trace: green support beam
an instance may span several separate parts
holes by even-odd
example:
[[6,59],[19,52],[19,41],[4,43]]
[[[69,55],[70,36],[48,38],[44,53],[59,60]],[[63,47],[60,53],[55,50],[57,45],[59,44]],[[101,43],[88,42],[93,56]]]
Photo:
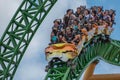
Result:
[[[48,73],[45,78],[45,80],[79,80],[82,74],[89,65],[90,64],[96,60],[100,60],[100,59],[105,61],[111,64],[115,65],[120,66],[120,41],[118,41],[110,39],[111,40],[106,42],[105,40],[99,40],[99,36],[97,36],[95,37],[91,40],[85,44],[85,46],[79,56],[75,58],[72,62],[72,64],[76,65],[74,66],[70,66],[66,63],[63,64],[63,62],[59,62],[59,64],[57,63],[53,63],[51,68],[49,69]],[[96,43],[92,43],[93,39],[97,40],[97,42]]]
[[14,75],[21,60],[27,48],[35,33],[44,19],[47,15],[48,13],[57,1],[58,0],[23,0],[22,4],[20,6],[16,12],[14,16],[10,22],[0,41],[0,80],[13,80]]

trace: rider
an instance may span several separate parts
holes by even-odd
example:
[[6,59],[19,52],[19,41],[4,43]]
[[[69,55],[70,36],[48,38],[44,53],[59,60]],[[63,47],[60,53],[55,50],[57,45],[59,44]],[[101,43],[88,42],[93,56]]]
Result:
[[69,22],[70,19],[72,14],[73,14],[73,10],[72,9],[68,9],[66,12],[66,14],[64,16],[63,21],[66,27],[68,26]]
[[73,33],[72,29],[69,27],[66,28],[66,33],[63,37],[63,42],[67,43],[71,43],[77,45],[78,42],[79,44],[80,39],[80,35],[75,35],[77,34]]
[[81,15],[81,11],[80,7],[78,7],[76,13],[75,11],[75,16],[78,17],[79,17],[80,13]]
[[68,43],[66,42],[71,43],[72,41],[75,37],[75,35],[73,33],[71,28],[69,27],[66,28],[66,33],[63,37],[63,42],[64,42]]
[[58,43],[58,39],[57,34],[56,36],[54,32],[51,32],[51,43],[49,44],[53,44]]
[[58,34],[60,31],[60,21],[56,19],[53,23],[54,23],[53,28],[52,26],[51,39],[51,43],[53,44],[58,42]]

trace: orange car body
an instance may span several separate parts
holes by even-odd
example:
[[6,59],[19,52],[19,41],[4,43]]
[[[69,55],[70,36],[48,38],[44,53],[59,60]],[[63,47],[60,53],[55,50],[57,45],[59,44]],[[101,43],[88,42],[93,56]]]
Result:
[[56,44],[53,44],[49,46],[45,49],[46,57],[47,61],[51,61],[52,59],[57,58],[61,60],[66,62],[67,61],[70,59],[74,59],[77,55],[78,57],[78,52],[76,46],[74,44],[66,43],[60,43]]

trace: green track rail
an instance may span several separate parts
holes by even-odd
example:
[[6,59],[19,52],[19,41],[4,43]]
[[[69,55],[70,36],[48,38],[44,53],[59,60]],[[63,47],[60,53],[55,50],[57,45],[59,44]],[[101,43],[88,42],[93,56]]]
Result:
[[[102,40],[100,40],[100,36],[97,36],[95,37],[91,40],[85,44],[85,46],[79,56],[75,58],[75,59],[71,62],[77,66],[74,67],[66,65],[68,64],[64,62],[56,62],[51,65],[52,66],[49,70],[47,76],[46,74],[45,80],[79,80],[82,74],[89,65],[90,64],[95,61],[97,60],[101,60],[100,59],[105,61],[111,64],[115,65],[120,66],[120,41],[118,41],[110,39],[110,41]],[[95,40],[98,40],[96,41],[98,42],[94,43],[91,42]]]
[[13,80],[14,75],[25,52],[27,48],[35,33],[44,19],[47,15],[48,13],[57,1],[58,0],[23,0],[22,4],[20,6],[16,12],[14,16],[10,22],[6,30],[1,38],[0,43],[0,80]]

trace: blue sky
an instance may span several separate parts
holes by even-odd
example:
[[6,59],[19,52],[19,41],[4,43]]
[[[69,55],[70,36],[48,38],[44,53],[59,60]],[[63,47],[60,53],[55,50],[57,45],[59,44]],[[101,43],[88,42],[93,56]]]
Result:
[[[114,31],[111,36],[111,38],[115,39],[120,40],[120,36],[119,31],[120,33],[120,26],[119,28],[120,22],[120,18],[119,13],[120,15],[120,9],[119,0],[84,0],[64,0],[64,2],[63,4],[63,0],[58,0],[58,2],[53,8],[40,27],[37,32],[30,44],[19,66],[15,76],[14,80],[43,80],[46,73],[44,72],[45,66],[46,64],[47,66],[47,61],[45,60],[44,49],[48,44],[49,42],[50,37],[49,36],[51,29],[53,20],[57,18],[61,18],[63,17],[65,13],[68,8],[76,9],[80,4],[85,5],[87,5],[89,7],[93,5],[99,5],[104,7],[104,9],[111,9],[111,8],[116,10],[116,25],[114,25],[115,30]],[[20,4],[21,4],[22,0],[0,0],[0,38],[1,36],[9,22],[12,17]],[[100,73],[115,73],[120,72],[120,67],[108,64],[103,61],[101,61],[97,66],[95,70],[95,73],[99,74]]]

